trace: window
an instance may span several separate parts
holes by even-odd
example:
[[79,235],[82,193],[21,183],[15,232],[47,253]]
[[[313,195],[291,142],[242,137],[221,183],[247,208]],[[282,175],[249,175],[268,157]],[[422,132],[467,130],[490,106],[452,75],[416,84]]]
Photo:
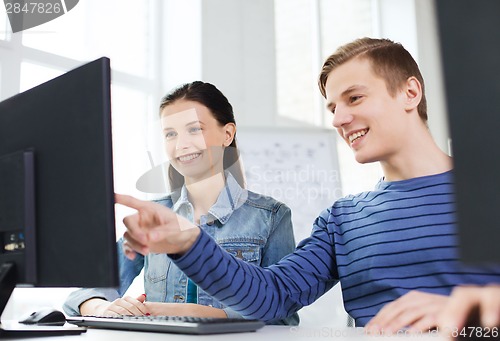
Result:
[[275,0],[275,24],[276,46],[276,58],[278,115],[294,120],[307,123],[311,125],[321,125],[321,111],[316,103],[319,99],[319,94],[316,87],[316,77],[319,61],[316,57],[318,50],[316,35],[317,18],[313,10],[314,1],[304,0]]
[[[135,188],[136,180],[150,168],[147,145],[150,116],[154,114],[160,97],[159,60],[159,47],[157,34],[160,24],[161,2],[157,0],[134,1],[130,0],[88,0],[80,2],[71,10],[64,15],[44,24],[27,30],[12,34],[5,11],[0,14],[0,70],[3,71],[0,86],[0,98],[3,99],[36,86],[86,62],[105,56],[110,58],[112,71],[112,108],[115,176],[115,188],[117,192],[130,194],[145,198],[145,194]],[[129,212],[124,208],[117,206],[117,223],[121,224],[121,218]],[[117,232],[117,236],[121,236],[123,231],[123,226]]]
[[32,48],[76,60],[93,60],[105,55],[111,59],[113,69],[135,75],[148,77],[152,74],[154,65],[150,63],[155,47],[151,39],[154,31],[150,24],[154,20],[153,1],[110,0],[104,1],[89,0],[91,1],[79,1],[76,7],[64,15],[41,26],[23,32],[23,46]]
[[36,86],[48,80],[56,77],[64,73],[59,70],[41,65],[36,63],[21,61],[20,87],[20,92],[27,90]]
[[[339,46],[360,37],[377,35],[377,25],[378,19],[377,2],[372,0],[361,0],[357,1],[343,0],[275,0],[275,23],[278,115],[284,117],[301,125],[305,123],[312,126],[331,128],[331,114],[325,110],[325,105],[317,86],[317,78],[323,62]],[[360,165],[355,161],[349,148],[335,133],[331,134],[336,136],[343,195],[372,189],[382,174],[378,164]]]

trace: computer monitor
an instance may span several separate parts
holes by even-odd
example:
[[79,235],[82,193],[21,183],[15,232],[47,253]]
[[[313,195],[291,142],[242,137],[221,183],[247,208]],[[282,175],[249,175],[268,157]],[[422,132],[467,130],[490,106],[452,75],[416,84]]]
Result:
[[115,287],[119,285],[116,247],[112,155],[110,88],[110,61],[106,58],[100,58],[29,90],[0,102],[0,315],[15,285],[25,283],[40,287]]
[[458,214],[459,248],[462,260],[467,263],[500,263],[500,143],[497,135],[500,130],[500,35],[500,1],[480,0],[475,1],[463,0],[436,0],[436,7],[443,68],[454,163],[456,198]]

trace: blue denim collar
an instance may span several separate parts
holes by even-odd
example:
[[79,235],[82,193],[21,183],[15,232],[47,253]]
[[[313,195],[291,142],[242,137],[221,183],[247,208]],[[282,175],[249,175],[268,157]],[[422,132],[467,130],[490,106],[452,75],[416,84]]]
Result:
[[[242,188],[230,172],[225,171],[226,182],[225,186],[222,190],[213,206],[208,210],[208,220],[219,220],[222,225],[226,223],[234,211],[244,203],[248,196],[247,190]],[[178,214],[182,207],[186,205],[192,210],[193,209],[192,205],[189,201],[187,188],[184,184],[180,191],[172,195],[173,205],[172,210]]]

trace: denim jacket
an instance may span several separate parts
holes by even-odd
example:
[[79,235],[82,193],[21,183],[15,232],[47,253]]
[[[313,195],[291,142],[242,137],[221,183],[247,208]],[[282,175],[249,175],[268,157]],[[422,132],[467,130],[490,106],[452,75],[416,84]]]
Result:
[[[290,208],[272,198],[242,189],[230,173],[226,173],[226,185],[220,194],[216,202],[210,209],[208,214],[200,217],[200,227],[208,233],[221,247],[234,256],[263,267],[274,264],[286,255],[294,251],[295,247]],[[68,315],[79,315],[79,305],[93,297],[99,297],[111,301],[122,296],[144,267],[144,286],[148,301],[176,303],[184,303],[186,299],[188,278],[183,272],[179,270],[166,254],[148,254],[147,256],[137,255],[133,261],[124,256],[122,245],[123,240],[119,239],[118,245],[120,276],[120,289],[81,289],[71,293],[64,305],[64,309]],[[178,214],[193,222],[194,209],[188,198],[185,185],[181,190],[155,201],[170,208]],[[228,317],[242,317],[237,313],[225,306],[198,288],[198,304],[224,309]],[[284,320],[271,321],[270,324],[298,324],[299,316],[295,314]]]

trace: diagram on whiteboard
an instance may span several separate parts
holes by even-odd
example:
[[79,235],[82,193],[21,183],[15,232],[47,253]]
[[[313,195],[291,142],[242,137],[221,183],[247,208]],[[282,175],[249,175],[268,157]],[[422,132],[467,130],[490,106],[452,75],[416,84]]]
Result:
[[238,129],[237,137],[240,154],[243,163],[248,189],[258,193],[270,196],[287,204],[291,209],[296,239],[300,240],[309,235],[314,221],[321,211],[332,205],[334,201],[342,195],[341,182],[335,145],[335,136],[333,131],[325,129],[254,128]]

